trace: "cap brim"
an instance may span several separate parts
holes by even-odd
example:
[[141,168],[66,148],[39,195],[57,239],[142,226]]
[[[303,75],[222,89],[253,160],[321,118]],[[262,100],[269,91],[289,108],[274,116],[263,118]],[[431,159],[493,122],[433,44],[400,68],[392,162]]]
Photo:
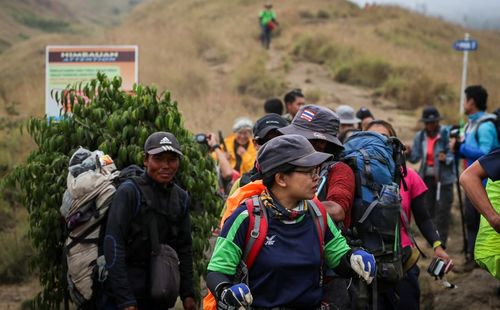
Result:
[[283,134],[297,134],[303,136],[307,139],[310,140],[314,139],[325,140],[339,147],[343,148],[343,146],[339,139],[335,136],[330,134],[319,132],[308,130],[307,130],[292,124],[282,128],[278,128],[278,131],[282,133]]
[[164,152],[172,152],[177,154],[181,156],[183,156],[182,152],[181,151],[176,149],[171,146],[163,146],[161,147],[152,149],[147,151],[147,153],[151,155],[155,155]]
[[255,135],[255,137],[261,138],[265,138],[265,137],[271,130],[275,129],[279,129],[281,127],[275,126],[268,126],[258,131]]
[[353,119],[347,120],[344,120],[340,119],[340,124],[358,124],[362,122],[361,119],[357,118]]
[[315,152],[313,153],[308,155],[290,162],[288,163],[295,166],[302,167],[312,167],[317,166],[330,158],[333,155],[321,152]]

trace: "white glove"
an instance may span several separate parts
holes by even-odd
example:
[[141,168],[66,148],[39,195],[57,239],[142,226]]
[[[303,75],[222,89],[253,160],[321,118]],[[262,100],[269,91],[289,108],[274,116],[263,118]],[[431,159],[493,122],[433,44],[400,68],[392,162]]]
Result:
[[373,255],[363,250],[356,250],[351,254],[350,260],[351,268],[361,277],[369,284],[371,283],[374,278],[376,274],[375,259]]

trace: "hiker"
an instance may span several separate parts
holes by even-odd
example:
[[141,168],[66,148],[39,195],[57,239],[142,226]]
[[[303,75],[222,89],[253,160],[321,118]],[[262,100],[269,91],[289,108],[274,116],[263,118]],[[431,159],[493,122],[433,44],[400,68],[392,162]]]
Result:
[[235,120],[233,127],[233,133],[225,138],[225,146],[228,148],[225,150],[229,156],[229,160],[231,167],[241,175],[251,170],[254,165],[256,155],[256,151],[252,139],[252,131],[253,123],[248,117],[240,117]]
[[156,273],[152,267],[152,252],[156,252],[155,248],[159,243],[161,250],[166,245],[170,246],[178,256],[177,264],[180,274],[180,285],[178,289],[184,309],[196,310],[194,295],[191,227],[188,209],[189,201],[188,194],[173,182],[179,168],[182,155],[179,143],[173,134],[166,132],[155,132],[148,137],[144,145],[144,159],[145,173],[131,182],[125,182],[119,186],[110,206],[104,240],[104,250],[108,275],[105,285],[105,293],[100,303],[100,309],[140,310],[145,309],[165,309],[171,306],[153,299],[152,294],[156,287],[150,283],[159,276],[161,281],[173,281],[168,274]]
[[[278,114],[271,113],[267,114],[256,121],[253,130],[253,143],[256,150],[258,151],[260,147],[270,140],[278,136],[283,135],[277,130],[288,125],[286,120]],[[254,164],[254,167],[249,171],[245,173],[234,183],[230,193],[231,195],[236,189],[249,183],[252,181],[252,176],[257,175],[257,169]]]
[[[333,155],[332,159],[322,164],[320,168],[320,175],[324,182],[321,189],[317,194],[318,198],[326,208],[332,220],[343,228],[349,228],[351,220],[351,209],[353,204],[355,189],[355,181],[354,174],[350,167],[339,160],[339,156],[343,149],[342,144],[337,137],[339,129],[339,119],[335,113],[329,109],[314,105],[307,105],[301,107],[296,116],[290,125],[286,127],[278,129],[282,134],[297,134],[306,138],[312,144],[316,151],[323,152]],[[351,279],[341,277],[330,272],[326,272],[327,278],[324,289],[325,301],[333,303],[340,308],[346,308],[351,302],[350,294],[347,290]]]
[[[449,256],[444,249],[439,235],[425,205],[425,194],[427,190],[425,183],[415,171],[407,167],[407,174],[404,178],[407,188],[401,183],[400,188],[402,213],[400,219],[401,224],[400,228],[404,259],[404,268],[405,274],[402,280],[400,280],[396,287],[385,292],[379,293],[378,300],[378,309],[402,309],[406,310],[415,309],[419,309],[420,293],[418,278],[420,271],[416,263],[420,254],[411,232],[411,213],[414,217],[420,231],[426,240],[433,248],[435,257],[440,257],[448,266],[446,273],[454,267]],[[374,120],[367,125],[366,130],[376,132],[388,137],[396,137],[396,132],[390,123],[382,120]]]
[[273,98],[267,99],[264,104],[264,110],[266,114],[273,113],[280,115],[284,114],[283,113],[283,103],[279,98],[275,97]]
[[364,130],[364,129],[368,123],[375,119],[371,112],[368,108],[362,107],[356,112],[356,117],[361,120],[361,122],[358,127],[359,130]]
[[[466,160],[466,166],[470,165],[476,160],[498,146],[498,138],[496,129],[494,124],[487,120],[493,117],[493,115],[486,113],[488,94],[486,89],[479,85],[474,85],[465,88],[465,96],[464,111],[468,118],[468,123],[465,128],[465,135],[461,141],[457,141],[455,137],[450,139],[450,149],[458,151],[459,155]],[[479,227],[480,215],[474,207],[470,200],[466,194],[465,201],[465,223],[467,231],[468,240],[467,249],[467,259],[464,266],[464,271],[469,271],[477,266],[474,261],[474,246],[477,233]]]
[[[500,175],[500,148],[496,148],[490,153],[480,158],[465,170],[460,177],[460,182],[471,202],[481,215],[480,225],[475,245],[475,251],[474,256],[477,263],[482,267],[486,269],[496,278],[500,280]],[[482,182],[485,178],[489,178],[485,191]]]
[[360,122],[361,124],[361,120],[355,116],[355,113],[352,107],[347,105],[339,105],[335,110],[340,120],[339,138],[340,136],[342,140],[343,139],[344,133],[349,129],[358,129]]
[[232,184],[232,179],[235,173],[234,169],[232,168],[230,163],[226,152],[222,148],[217,139],[216,135],[213,133],[206,133],[205,136],[205,141],[217,162],[217,166],[216,169],[218,177],[220,193],[226,196]]
[[270,45],[272,32],[279,24],[276,18],[276,13],[272,9],[273,5],[270,3],[266,3],[263,10],[259,13],[259,22],[261,29],[261,42],[264,48],[269,49]]
[[301,106],[305,104],[305,99],[304,94],[303,94],[301,89],[294,89],[285,94],[284,99],[285,106],[287,114],[283,115],[283,116],[290,124],[299,110]]
[[[357,274],[370,284],[375,274],[375,262],[372,255],[362,250],[351,250],[320,203],[313,202],[318,183],[318,166],[332,155],[315,151],[306,138],[298,135],[283,135],[275,138],[264,144],[259,150],[257,160],[263,181],[263,189],[261,193],[245,201],[225,222],[208,267],[207,285],[221,307],[225,309],[229,306],[238,308],[251,306],[251,309],[319,309],[322,297],[321,278],[323,261],[330,268],[334,268],[338,273],[348,275]],[[240,268],[242,259],[249,268]],[[261,245],[261,249],[256,250],[257,243]]]
[[415,136],[412,147],[407,147],[407,159],[412,163],[421,162],[418,172],[420,176],[424,181],[428,189],[425,200],[425,204],[434,222],[437,226],[438,231],[444,246],[446,246],[451,215],[451,208],[453,200],[453,185],[456,181],[454,155],[452,151],[449,147],[449,131],[447,127],[440,125],[439,121],[442,119],[438,110],[432,106],[428,106],[423,109],[422,116],[420,121],[424,123],[424,129],[420,130]]

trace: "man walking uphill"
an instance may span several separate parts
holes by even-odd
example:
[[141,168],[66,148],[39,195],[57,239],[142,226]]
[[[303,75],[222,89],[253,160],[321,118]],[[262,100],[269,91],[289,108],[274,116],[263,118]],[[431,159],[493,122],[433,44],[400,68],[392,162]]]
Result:
[[261,41],[264,48],[269,49],[271,38],[271,34],[275,27],[279,24],[276,19],[276,15],[272,8],[272,3],[268,3],[264,5],[264,10],[261,11],[259,15],[259,21],[262,32],[261,33]]
[[[189,201],[188,194],[173,182],[179,168],[182,155],[179,143],[173,134],[166,132],[156,132],[149,136],[144,145],[145,158],[144,159],[145,173],[121,184],[118,188],[110,207],[104,241],[104,250],[108,275],[105,285],[105,294],[99,309],[145,310],[167,309],[173,306],[179,292],[185,310],[195,310],[193,279],[192,244],[190,220],[188,209]],[[172,264],[173,268],[164,273],[165,268],[154,268],[175,254],[179,257]]]

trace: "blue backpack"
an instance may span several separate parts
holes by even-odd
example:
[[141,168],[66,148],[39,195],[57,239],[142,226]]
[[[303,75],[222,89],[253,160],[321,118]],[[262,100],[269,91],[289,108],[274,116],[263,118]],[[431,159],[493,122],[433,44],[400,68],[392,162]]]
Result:
[[356,181],[356,194],[351,216],[352,220],[348,239],[354,240],[374,255],[377,261],[377,279],[380,288],[395,286],[403,276],[402,252],[400,234],[400,225],[401,199],[399,191],[399,187],[406,170],[402,143],[395,137],[387,137],[377,133],[364,131],[355,133],[347,139],[344,145],[343,161],[349,165],[354,173]]

